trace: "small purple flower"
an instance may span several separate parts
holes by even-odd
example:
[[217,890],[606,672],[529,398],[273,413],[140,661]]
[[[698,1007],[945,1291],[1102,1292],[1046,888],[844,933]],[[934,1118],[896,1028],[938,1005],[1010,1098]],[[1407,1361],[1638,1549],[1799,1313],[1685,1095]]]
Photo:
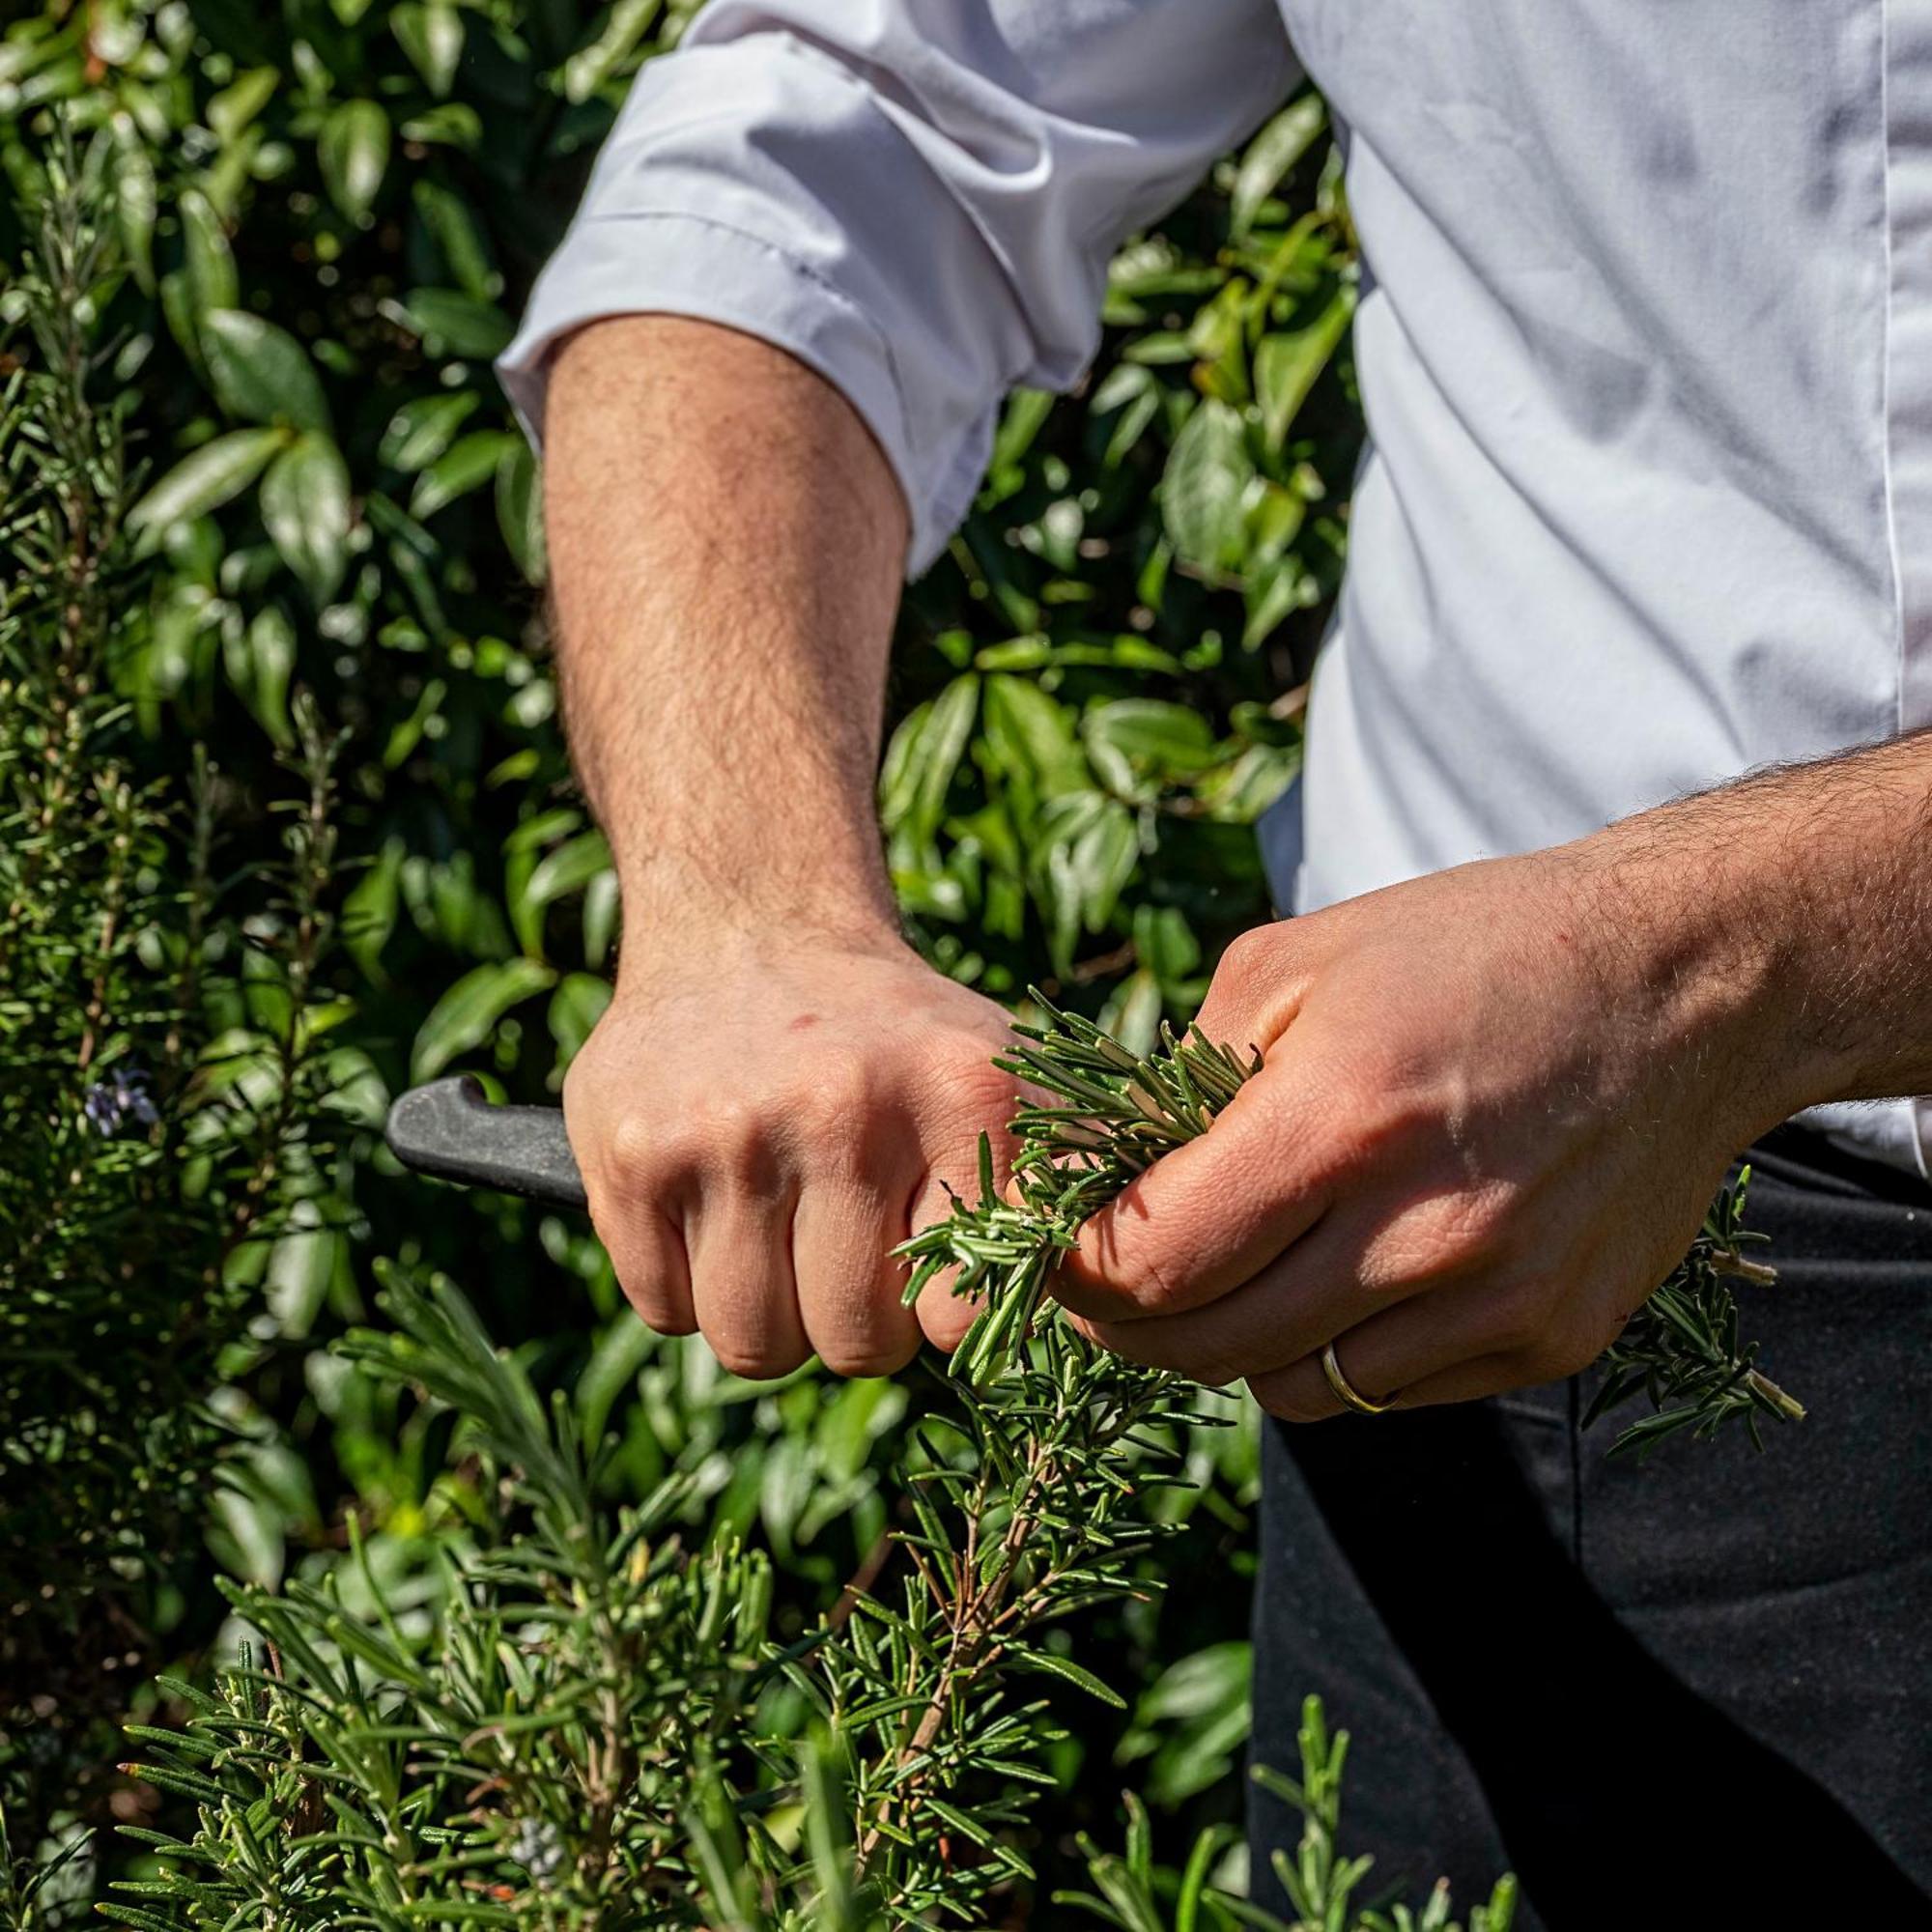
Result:
[[110,1138],[122,1133],[130,1121],[143,1126],[154,1126],[159,1118],[147,1072],[136,1065],[126,1064],[116,1067],[89,1088],[81,1103],[86,1120],[101,1136]]
[[555,1875],[562,1865],[564,1853],[561,1837],[554,1825],[543,1820],[527,1818],[519,1821],[517,1833],[509,1848],[509,1857],[525,1868],[539,1886]]

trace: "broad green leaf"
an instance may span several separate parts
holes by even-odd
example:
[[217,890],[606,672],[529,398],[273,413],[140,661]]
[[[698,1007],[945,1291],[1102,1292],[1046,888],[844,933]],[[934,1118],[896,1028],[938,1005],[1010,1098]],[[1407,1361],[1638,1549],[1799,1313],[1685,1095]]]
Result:
[[237,430],[214,440],[186,457],[147,491],[128,514],[132,526],[167,528],[204,515],[236,497],[253,482],[272,456],[288,442],[287,432],[272,428]]
[[1238,165],[1231,204],[1231,228],[1236,239],[1245,236],[1261,207],[1321,133],[1327,118],[1321,98],[1311,94],[1293,103],[1272,119],[1249,144]]
[[510,908],[514,926],[526,952],[539,954],[545,910],[555,901],[586,888],[593,879],[610,868],[612,859],[603,833],[593,830],[579,834],[546,854],[533,867],[521,892],[514,895]]
[[343,901],[340,927],[344,948],[368,980],[382,980],[381,955],[394,927],[400,901],[399,883],[406,848],[403,838],[393,836],[386,839],[374,864],[367,867]]
[[327,436],[312,432],[298,439],[273,464],[264,480],[260,500],[263,521],[279,554],[319,604],[327,602],[340,582],[347,561],[352,517],[349,474],[339,450]]
[[270,603],[259,610],[245,627],[236,623],[224,639],[224,662],[230,686],[279,748],[293,746],[296,736],[289,709],[289,689],[297,659],[297,640],[293,625],[278,606]]
[[456,192],[426,178],[418,178],[411,191],[417,214],[462,292],[479,300],[490,300],[501,292],[502,279],[492,264],[488,243],[467,200]]
[[322,128],[318,142],[318,158],[330,198],[341,213],[353,222],[365,220],[381,188],[387,168],[391,138],[389,117],[380,103],[365,99],[345,101],[330,111]]
[[1202,963],[1202,950],[1184,915],[1178,908],[1142,905],[1136,909],[1134,920],[1135,950],[1142,964],[1156,977],[1164,988],[1174,988],[1196,972]]
[[485,1041],[501,1019],[516,1006],[552,986],[557,979],[554,969],[538,961],[520,957],[476,967],[457,980],[437,1001],[416,1035],[412,1053],[411,1078],[417,1083],[433,1079],[454,1060]]
[[986,745],[1007,774],[1028,779],[1043,797],[1090,784],[1091,775],[1079,743],[1076,716],[1031,678],[995,674],[986,678],[983,729]]
[[204,194],[191,188],[182,192],[177,207],[182,225],[185,264],[193,311],[197,318],[213,310],[234,308],[239,298],[239,280],[233,253],[223,224]]
[[602,34],[588,45],[571,56],[563,66],[563,87],[566,99],[575,105],[589,99],[633,51],[659,12],[662,0],[617,0]]
[[1255,473],[1240,414],[1224,402],[1210,399],[1201,402],[1178,436],[1169,454],[1161,485],[1162,522],[1179,556],[1202,569],[1218,570],[1239,554],[1243,534],[1245,495]]
[[278,71],[271,67],[260,67],[245,71],[208,101],[206,112],[207,125],[224,144],[234,142],[255,118],[272,96],[279,79]]
[[499,460],[524,440],[518,434],[501,431],[478,431],[460,438],[420,475],[409,502],[410,515],[425,521],[452,501],[495,479]]
[[436,0],[424,5],[407,0],[390,11],[390,26],[400,46],[435,97],[445,97],[452,85],[464,46],[465,25],[457,7]]
[[434,352],[485,360],[495,357],[509,343],[515,328],[509,317],[495,304],[457,291],[432,288],[412,289],[402,308],[409,324]]
[[342,1230],[329,1227],[302,1227],[281,1236],[272,1249],[265,1275],[264,1291],[267,1306],[284,1341],[298,1341],[308,1335],[338,1268],[347,1257],[347,1241]]
[[420,470],[436,460],[448,446],[466,419],[473,412],[481,399],[475,391],[467,389],[416,398],[399,408],[385,428],[378,452],[378,460],[385,466],[410,474]]
[[557,1050],[556,1069],[559,1074],[571,1064],[609,1005],[613,990],[610,981],[593,974],[574,973],[565,976],[553,994],[548,1014],[549,1031]]
[[882,820],[889,831],[903,830],[920,846],[930,842],[943,817],[947,795],[966,747],[978,709],[980,679],[970,672],[952,681],[937,697],[908,718],[895,735],[881,776]]
[[1201,713],[1186,706],[1153,699],[1126,698],[1093,706],[1081,720],[1081,734],[1089,757],[1114,789],[1127,796],[1138,796],[1148,781],[1157,785],[1183,780],[1208,768],[1214,761],[1215,742],[1210,725]]
[[152,160],[129,122],[127,134],[118,143],[115,168],[114,212],[118,234],[138,286],[147,295],[156,292],[152,242],[157,216],[157,185]]
[[1305,398],[1348,330],[1356,302],[1353,287],[1343,285],[1312,323],[1299,330],[1266,336],[1254,353],[1255,383],[1265,440],[1270,450],[1280,450]]
[[1153,1049],[1164,1006],[1161,984],[1152,972],[1143,969],[1130,974],[1115,990],[1103,1008],[1098,1022],[1130,1052],[1145,1055]]
[[528,442],[520,437],[502,454],[497,465],[496,494],[498,525],[510,553],[526,582],[540,586],[548,578],[540,469]]
[[1089,931],[1098,931],[1107,923],[1140,859],[1140,837],[1133,814],[1124,807],[1110,800],[1096,821],[1081,834],[1070,849],[1067,860],[1078,894],[1082,922]]
[[469,154],[480,145],[483,132],[482,122],[475,108],[466,101],[445,101],[412,117],[402,125],[401,131],[405,139],[431,145],[444,145]]
[[216,397],[232,414],[256,423],[286,423],[298,429],[326,431],[329,422],[322,387],[306,350],[287,331],[261,317],[237,309],[216,309],[202,320],[203,349]]

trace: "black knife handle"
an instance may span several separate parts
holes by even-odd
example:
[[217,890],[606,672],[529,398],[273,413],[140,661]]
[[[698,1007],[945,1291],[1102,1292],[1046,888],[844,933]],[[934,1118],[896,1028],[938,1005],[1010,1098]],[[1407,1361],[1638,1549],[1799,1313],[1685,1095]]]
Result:
[[405,1093],[391,1105],[384,1131],[388,1147],[407,1167],[434,1178],[515,1193],[552,1206],[584,1208],[585,1190],[568,1140],[561,1109],[523,1105],[492,1105],[473,1077],[453,1075]]

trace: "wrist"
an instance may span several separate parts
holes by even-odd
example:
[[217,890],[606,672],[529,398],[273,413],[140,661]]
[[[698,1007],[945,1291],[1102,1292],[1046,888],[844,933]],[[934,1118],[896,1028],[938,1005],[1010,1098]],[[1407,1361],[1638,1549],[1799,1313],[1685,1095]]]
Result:
[[759,970],[803,952],[830,952],[852,956],[899,956],[907,951],[895,903],[885,879],[811,877],[810,890],[783,890],[789,880],[732,882],[685,864],[656,861],[635,868],[619,867],[622,917],[617,977],[619,992],[650,984]]
[[1776,884],[1744,840],[1715,835],[1721,830],[1670,822],[1671,808],[1618,823],[1569,849],[1583,856],[1593,912],[1605,934],[1610,971],[1628,991],[1630,1034],[1663,1105],[1696,1113],[1710,1138],[1738,1151],[1819,1097],[1820,1069],[1793,1022],[1794,955],[1802,938],[1776,904]]

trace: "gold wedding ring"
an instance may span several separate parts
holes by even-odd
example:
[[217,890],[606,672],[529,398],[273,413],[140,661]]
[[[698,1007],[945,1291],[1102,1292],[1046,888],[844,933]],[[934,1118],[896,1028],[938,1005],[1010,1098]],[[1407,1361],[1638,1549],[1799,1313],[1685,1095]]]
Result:
[[1394,1406],[1395,1395],[1381,1402],[1371,1401],[1354,1388],[1340,1366],[1332,1340],[1321,1351],[1321,1360],[1324,1376],[1331,1390],[1348,1409],[1365,1415],[1379,1415]]

